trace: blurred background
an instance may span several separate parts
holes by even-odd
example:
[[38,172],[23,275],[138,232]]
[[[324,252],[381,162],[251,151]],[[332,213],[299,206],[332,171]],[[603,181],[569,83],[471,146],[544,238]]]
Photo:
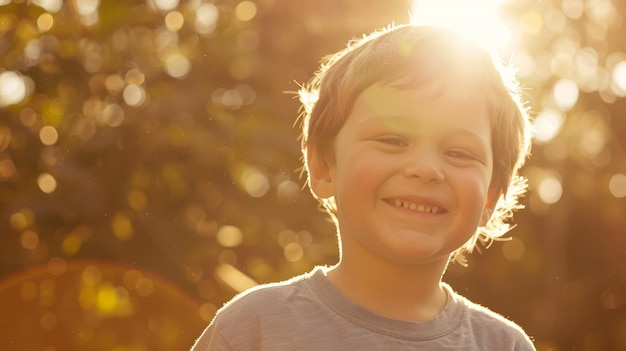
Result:
[[[0,0],[0,350],[101,350],[128,351],[188,349],[219,307],[236,293],[256,284],[280,280],[338,260],[334,228],[308,193],[299,174],[300,160],[298,132],[294,125],[300,107],[294,93],[315,71],[322,56],[342,49],[348,40],[386,25],[417,20],[465,22],[486,42],[498,45],[505,59],[516,65],[534,116],[534,154],[523,170],[532,188],[523,201],[527,208],[517,213],[511,239],[469,256],[469,268],[452,265],[444,278],[460,293],[516,321],[535,339],[538,350],[626,350],[626,2],[619,0],[494,0],[470,2],[386,0],[290,0],[137,0],[115,1],[81,0]],[[499,15],[502,23],[477,27],[489,13]]]

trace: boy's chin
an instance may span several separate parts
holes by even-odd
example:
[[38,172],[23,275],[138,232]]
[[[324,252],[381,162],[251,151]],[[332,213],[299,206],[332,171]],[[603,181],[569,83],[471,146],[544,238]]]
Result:
[[395,250],[394,255],[388,259],[390,264],[396,264],[404,266],[422,266],[436,264],[447,264],[452,253],[448,250],[444,251],[436,250],[428,250],[424,248],[409,248],[405,247],[400,250]]

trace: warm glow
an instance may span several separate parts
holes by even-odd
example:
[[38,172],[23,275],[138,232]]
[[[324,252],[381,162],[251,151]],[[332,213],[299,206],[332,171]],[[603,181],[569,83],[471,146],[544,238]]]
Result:
[[448,28],[457,32],[473,41],[477,42],[482,45],[489,48],[507,48],[511,35],[509,30],[502,21],[498,13],[501,6],[507,0],[489,0],[475,1],[453,0],[414,0],[411,13],[411,22],[415,24],[434,25]]

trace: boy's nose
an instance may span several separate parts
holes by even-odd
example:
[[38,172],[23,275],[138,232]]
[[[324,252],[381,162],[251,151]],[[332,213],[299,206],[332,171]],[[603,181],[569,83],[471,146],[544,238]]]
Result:
[[441,183],[444,179],[444,174],[440,164],[441,160],[437,157],[436,153],[427,151],[414,152],[409,158],[404,168],[405,175],[416,178],[425,183]]

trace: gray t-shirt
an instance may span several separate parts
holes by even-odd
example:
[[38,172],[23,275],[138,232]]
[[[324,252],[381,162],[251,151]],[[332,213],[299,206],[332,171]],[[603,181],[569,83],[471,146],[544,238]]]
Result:
[[522,351],[535,349],[529,338],[519,326],[499,315],[458,295],[449,286],[444,284],[449,294],[448,302],[443,311],[434,319],[421,322],[413,322],[390,319],[374,313],[353,302],[339,291],[328,279],[323,268],[317,267],[311,272],[280,283],[264,285],[242,293],[219,310],[216,316],[194,345],[191,351],[224,350],[316,350],[511,350]]

